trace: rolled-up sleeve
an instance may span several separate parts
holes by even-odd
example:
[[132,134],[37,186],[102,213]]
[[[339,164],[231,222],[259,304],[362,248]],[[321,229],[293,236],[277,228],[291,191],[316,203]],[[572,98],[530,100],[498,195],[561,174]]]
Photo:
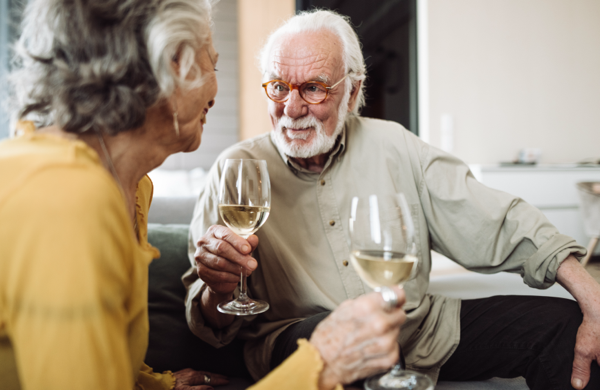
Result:
[[[199,338],[214,347],[219,348],[228,344],[234,340],[245,321],[250,321],[256,316],[242,317],[237,316],[230,325],[220,329],[214,329],[205,323],[200,307],[200,299],[203,292],[206,288],[206,284],[197,276],[195,268],[191,267],[184,275],[182,280],[187,289],[186,303],[186,317],[190,330]],[[237,288],[234,296],[238,295]]]
[[426,144],[421,144],[421,163],[422,177],[419,185],[420,195],[431,238],[432,249],[448,257],[468,269],[482,273],[511,272],[520,274],[527,285],[536,288],[547,288],[554,284],[558,267],[571,253],[580,259],[587,251],[572,238],[561,234],[538,209],[518,197],[487,187],[476,180],[465,163],[450,155]]

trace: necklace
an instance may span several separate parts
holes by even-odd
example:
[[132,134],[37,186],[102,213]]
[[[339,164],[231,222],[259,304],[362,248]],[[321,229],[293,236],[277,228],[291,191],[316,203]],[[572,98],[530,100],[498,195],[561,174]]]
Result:
[[[109,170],[114,178],[124,199],[126,200],[124,189],[118,175],[107,147],[103,138],[102,134],[98,131],[96,133],[102,150],[109,167]],[[137,240],[139,234],[138,230],[137,215],[137,211],[135,206],[134,209],[134,229]]]

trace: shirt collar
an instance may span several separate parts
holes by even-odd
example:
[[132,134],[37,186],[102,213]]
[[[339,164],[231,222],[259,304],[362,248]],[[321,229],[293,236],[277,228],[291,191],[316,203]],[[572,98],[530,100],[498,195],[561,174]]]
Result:
[[[348,123],[350,116],[348,116],[343,128],[334,145],[329,155],[324,167],[323,172],[329,168],[343,153],[345,149],[347,137],[346,135]],[[274,130],[272,130],[270,135],[271,141],[278,151],[279,155],[287,166],[295,173],[300,172],[312,174],[315,174],[315,172],[310,171],[302,167],[296,163],[288,156],[284,152],[277,144],[274,137]]]

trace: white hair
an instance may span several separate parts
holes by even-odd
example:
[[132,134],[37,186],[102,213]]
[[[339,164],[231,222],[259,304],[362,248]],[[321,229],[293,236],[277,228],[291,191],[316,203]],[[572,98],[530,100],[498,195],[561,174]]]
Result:
[[[351,26],[349,18],[332,11],[326,10],[313,10],[311,11],[305,11],[289,19],[269,36],[259,55],[260,70],[263,75],[267,73],[271,51],[280,38],[286,35],[317,31],[325,29],[334,33],[340,40],[342,44],[344,69],[348,77],[345,82],[345,86],[346,90],[351,91],[353,86],[356,82],[365,80],[366,76],[366,67],[359,40],[357,35]],[[363,82],[358,93],[356,104],[352,112],[353,114],[358,115],[365,103],[364,90],[364,82]]]
[[[210,32],[212,0],[107,0],[103,1],[31,0],[25,10],[21,36],[16,46],[15,70],[10,76],[14,96],[13,119],[34,119],[39,127],[55,123],[66,131],[79,133],[94,129],[114,134],[141,126],[145,120],[146,110],[158,101],[171,95],[178,86],[188,88],[201,86],[203,78],[195,58],[207,42]],[[176,73],[171,65],[174,60],[178,61],[180,70]]]

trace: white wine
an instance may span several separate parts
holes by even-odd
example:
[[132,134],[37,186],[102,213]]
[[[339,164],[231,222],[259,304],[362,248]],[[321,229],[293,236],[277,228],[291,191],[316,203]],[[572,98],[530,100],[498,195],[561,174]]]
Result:
[[415,256],[396,252],[377,250],[366,250],[362,251],[352,251],[351,256],[352,262],[360,277],[373,289],[384,286],[391,286],[398,285],[406,281],[410,278],[413,266],[417,260]]
[[269,215],[270,207],[237,205],[220,205],[218,206],[221,217],[228,227],[241,237],[246,238],[258,230],[266,221]]

